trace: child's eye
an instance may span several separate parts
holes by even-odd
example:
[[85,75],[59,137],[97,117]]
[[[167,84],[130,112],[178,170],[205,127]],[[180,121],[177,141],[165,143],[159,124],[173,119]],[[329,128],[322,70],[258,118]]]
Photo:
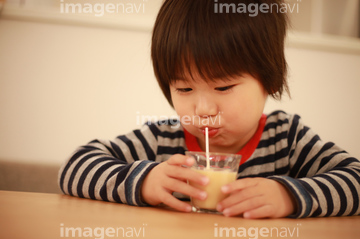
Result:
[[215,90],[220,91],[225,91],[229,90],[235,86],[236,85],[229,85],[231,86],[219,87],[215,88]]
[[192,91],[192,88],[177,88],[176,90],[179,92],[184,93]]

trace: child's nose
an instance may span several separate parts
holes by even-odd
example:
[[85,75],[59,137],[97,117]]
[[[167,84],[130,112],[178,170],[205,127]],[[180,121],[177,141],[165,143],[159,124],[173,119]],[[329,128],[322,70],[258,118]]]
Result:
[[207,97],[201,96],[203,97],[199,97],[198,101],[196,102],[195,109],[195,113],[197,116],[204,117],[214,116],[218,114],[219,110],[217,105],[215,101],[210,97],[211,96]]

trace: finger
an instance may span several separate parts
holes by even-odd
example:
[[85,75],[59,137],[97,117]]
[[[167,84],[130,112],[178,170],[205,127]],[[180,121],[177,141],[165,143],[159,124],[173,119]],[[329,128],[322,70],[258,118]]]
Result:
[[234,216],[242,214],[245,212],[264,206],[265,204],[263,197],[255,197],[253,198],[252,198],[243,202],[236,204],[223,210],[223,215],[226,216]]
[[193,165],[195,162],[195,161],[192,157],[184,156],[186,155],[176,154],[169,158],[166,162],[167,163],[171,165],[175,165],[182,166],[182,165],[189,166],[189,167]]
[[225,208],[227,208],[239,203],[243,202],[250,199],[254,197],[261,196],[263,195],[263,192],[261,191],[256,187],[250,187],[237,191],[236,191],[232,193],[218,204],[217,209],[218,211],[222,211]]
[[256,186],[258,183],[258,179],[256,178],[246,178],[242,179],[239,179],[235,181],[223,186],[220,190],[224,193],[230,193],[237,190],[241,190],[245,188]]
[[164,187],[167,189],[172,192],[178,192],[188,196],[196,198],[200,200],[205,200],[207,196],[207,193],[204,191],[190,185],[179,180],[170,178],[165,182]]
[[197,184],[205,186],[206,185],[209,183],[209,178],[195,171],[188,168],[181,167],[177,166],[171,166],[165,172],[167,176],[178,179],[185,182],[189,180],[190,181]]
[[181,201],[177,199],[173,196],[167,192],[166,192],[164,196],[163,195],[163,200],[162,200],[164,204],[176,210],[184,212],[191,212],[192,208],[191,207],[188,203]]
[[268,205],[264,205],[264,206],[256,208],[256,209],[251,210],[244,212],[243,217],[247,219],[267,218],[273,218],[274,212],[275,214],[274,209],[272,206]]

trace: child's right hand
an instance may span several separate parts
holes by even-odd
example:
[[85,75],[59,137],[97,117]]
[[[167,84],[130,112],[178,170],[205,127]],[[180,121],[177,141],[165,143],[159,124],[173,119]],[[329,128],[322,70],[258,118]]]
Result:
[[190,212],[192,207],[189,204],[179,200],[172,195],[173,192],[178,192],[202,200],[206,199],[207,195],[205,191],[200,190],[187,184],[187,179],[201,185],[205,185],[209,183],[209,178],[200,174],[189,168],[183,167],[181,166],[183,165],[191,167],[194,163],[194,159],[178,154],[171,156],[167,161],[161,163],[152,169],[145,178],[141,190],[142,200],[151,205],[157,205],[162,203],[179,211]]

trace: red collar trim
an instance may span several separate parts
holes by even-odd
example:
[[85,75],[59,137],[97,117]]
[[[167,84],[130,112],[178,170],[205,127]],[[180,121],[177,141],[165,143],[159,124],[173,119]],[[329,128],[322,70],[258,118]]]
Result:
[[[242,155],[240,165],[247,161],[251,156],[257,147],[261,138],[265,125],[267,117],[264,113],[260,119],[257,131],[255,133],[248,143],[236,154],[238,154]],[[191,151],[202,151],[199,145],[195,136],[194,136],[184,129],[185,142],[188,150]]]

